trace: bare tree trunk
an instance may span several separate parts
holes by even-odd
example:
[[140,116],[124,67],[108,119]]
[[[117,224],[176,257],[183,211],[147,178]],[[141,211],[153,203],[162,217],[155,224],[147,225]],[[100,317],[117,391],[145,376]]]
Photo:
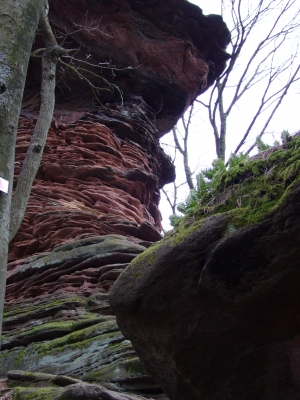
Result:
[[42,60],[41,104],[39,115],[26,155],[18,181],[17,186],[12,201],[11,208],[10,231],[9,240],[12,240],[19,228],[24,217],[33,182],[39,167],[47,137],[53,114],[55,102],[55,85],[56,67],[59,56],[64,55],[67,51],[58,45],[51,29],[46,13],[43,13],[39,25],[46,48],[43,53]]
[[[248,126],[234,152],[235,155],[245,143],[251,132],[255,130],[259,125],[260,116],[264,113],[266,121],[259,133],[260,137],[265,133],[269,123],[276,112],[288,90],[294,83],[300,80],[299,71],[299,56],[300,42],[294,42],[295,47],[288,57],[282,58],[279,54],[287,43],[295,38],[300,27],[300,10],[298,0],[258,0],[248,7],[246,2],[239,0],[221,0],[221,11],[222,15],[227,8],[228,12],[228,20],[232,25],[232,37],[230,47],[231,57],[226,70],[216,81],[212,88],[209,100],[206,104],[200,100],[195,100],[208,109],[208,115],[215,139],[217,157],[225,160],[227,121],[232,110],[243,96],[250,91],[254,94],[255,86],[257,86],[259,95],[257,99],[257,110],[252,113]],[[243,70],[239,73],[237,62],[242,54],[245,61]],[[258,29],[268,16],[270,23],[263,29],[261,38]],[[254,50],[247,46],[251,36],[254,44],[254,36],[256,43]],[[253,144],[247,152],[251,151]]]
[[219,94],[219,102],[218,107],[219,105],[220,126],[219,146],[218,147],[219,153],[217,153],[218,158],[221,158],[224,162],[225,160],[226,144],[227,121],[227,115],[224,110],[224,106],[222,88],[220,81],[219,83],[218,81],[217,86]]
[[195,189],[194,184],[192,178],[193,174],[190,169],[189,165],[188,154],[188,139],[190,126],[193,113],[194,105],[192,104],[189,111],[189,115],[187,121],[185,121],[184,117],[182,117],[182,121],[184,129],[184,134],[182,138],[183,142],[183,146],[181,146],[178,138],[177,131],[177,126],[173,128],[173,134],[174,140],[176,147],[182,155],[183,157],[184,168],[186,179],[186,181],[188,185],[190,190]]
[[9,181],[9,189],[7,194],[0,192],[0,333],[1,335],[2,318],[5,292],[10,219],[11,196],[14,170],[14,156],[17,128],[26,76],[27,68],[31,50],[39,20],[42,12],[45,6],[45,0],[20,0],[17,2],[14,0],[1,0],[0,23],[0,35],[1,39],[0,50],[0,172],[3,178]]

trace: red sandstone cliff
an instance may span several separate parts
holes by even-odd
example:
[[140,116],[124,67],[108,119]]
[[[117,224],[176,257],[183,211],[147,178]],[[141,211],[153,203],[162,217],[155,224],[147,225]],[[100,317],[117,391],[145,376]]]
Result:
[[[159,190],[174,179],[174,167],[159,145],[159,138],[170,130],[193,100],[206,89],[223,70],[228,56],[224,50],[229,39],[229,32],[219,16],[204,16],[199,8],[183,0],[115,0],[111,1],[51,0],[50,5],[50,21],[59,41],[64,39],[64,46],[75,50],[76,59],[87,61],[89,65],[76,61],[77,68],[87,68],[86,74],[92,85],[103,88],[96,97],[86,81],[59,67],[57,78],[56,109],[41,164],[35,180],[23,224],[10,246],[10,261],[7,284],[7,303],[3,329],[3,350],[0,355],[0,372],[2,376],[12,369],[67,375],[103,385],[112,390],[137,392],[147,397],[163,396],[159,387],[143,368],[131,345],[119,331],[109,305],[107,295],[116,279],[129,262],[151,243],[160,239],[161,219],[159,208]],[[40,60],[34,58],[30,61],[18,136],[15,174],[18,175],[35,122],[39,104]],[[67,379],[67,393],[74,399],[90,390],[97,397],[102,389],[86,387]],[[66,395],[58,382],[51,393],[58,399]],[[62,380],[47,376],[34,375],[35,380],[57,382]],[[25,398],[29,389],[22,388],[18,393],[19,399]],[[108,394],[115,399],[142,398]],[[23,374],[10,374],[11,379],[25,379]],[[34,389],[37,400],[43,395],[38,389]],[[34,49],[41,45],[38,35]]]
[[[222,20],[216,16],[205,17],[199,8],[183,0],[171,1],[99,1],[86,4],[81,1],[62,1],[51,1],[50,19],[57,36],[65,39],[65,46],[77,49],[76,58],[90,61],[94,66],[83,65],[92,72],[99,73],[95,66],[100,63],[108,62],[117,68],[102,69],[103,76],[122,91],[122,99],[118,90],[101,92],[101,105],[97,103],[91,89],[84,80],[65,72],[58,72],[58,82],[56,109],[40,169],[37,175],[23,225],[11,245],[10,260],[16,259],[50,249],[69,240],[82,238],[88,235],[117,233],[131,237],[135,241],[154,241],[160,239],[161,217],[158,209],[160,188],[174,179],[175,173],[170,161],[159,146],[158,138],[171,128],[194,98],[206,89],[223,69],[227,56],[224,49],[228,39],[228,32]],[[39,73],[39,60],[33,59],[29,68],[24,105],[19,131],[16,158],[16,176],[19,171],[29,141],[38,107]],[[87,76],[95,85],[99,85],[99,79],[87,72]],[[67,37],[60,32],[68,33]]]

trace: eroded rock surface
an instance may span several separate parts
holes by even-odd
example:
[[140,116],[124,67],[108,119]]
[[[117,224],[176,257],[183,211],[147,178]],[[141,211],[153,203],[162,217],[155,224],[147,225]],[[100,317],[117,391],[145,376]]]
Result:
[[111,295],[111,303],[117,315],[117,321],[124,335],[131,341],[147,369],[172,400],[258,399],[295,400],[300,398],[299,384],[300,354],[299,286],[300,272],[300,175],[299,165],[300,140],[296,137],[284,146],[267,152],[266,158],[260,156],[228,171],[223,177],[219,192],[208,207],[200,205],[175,231],[133,260],[114,285]]
[[[93,113],[87,113],[78,121],[73,124],[58,124],[54,121],[50,130],[42,162],[36,178],[23,224],[11,245],[10,259],[12,260],[50,249],[72,239],[79,239],[88,235],[102,235],[115,233],[128,236],[136,242],[147,241],[152,242],[161,239],[161,217],[158,207],[160,197],[159,190],[164,184],[174,179],[174,167],[159,146],[153,113],[140,98],[137,98],[134,117],[128,117],[129,111],[125,105],[107,113],[98,110]],[[16,160],[16,175],[18,174],[27,148],[34,125],[33,121],[22,117],[19,131]],[[106,115],[112,120],[110,124],[106,122]]]
[[143,368],[129,341],[125,339],[119,330],[108,302],[108,293],[116,278],[135,256],[145,250],[143,246],[136,244],[122,236],[116,235],[93,236],[79,241],[73,241],[57,248],[53,252],[43,253],[28,258],[21,263],[17,261],[15,267],[10,270],[7,282],[7,302],[4,315],[0,372],[1,376],[5,376],[8,371],[18,368],[24,370],[68,375],[90,382],[100,383],[112,390],[160,393],[159,387]]
[[[98,385],[85,383],[79,380],[74,379],[67,376],[19,371],[11,371],[7,374],[9,379],[8,384],[13,387],[18,381],[27,384],[26,388],[18,387],[15,389],[14,394],[19,400],[25,400],[33,397],[37,400],[45,399],[54,400],[64,400],[68,399],[77,400],[87,399],[92,400],[97,400],[101,399],[110,400],[146,400],[146,398],[132,394],[123,394],[108,390],[102,386]],[[34,385],[41,386],[38,390]]]
[[128,264],[137,255],[145,250],[144,246],[138,245],[122,236],[116,235],[105,235],[103,236],[92,236],[88,238],[77,241],[73,241],[65,245],[56,248],[51,252],[39,254],[11,264],[7,279],[7,283],[6,296],[7,302],[13,302],[19,299],[36,299],[45,297],[48,294],[75,293],[86,297],[96,292],[107,292],[119,274]]
[[[71,62],[81,74],[83,68],[94,89],[84,79],[64,66],[58,68],[55,117],[50,130],[41,166],[35,182],[24,222],[11,247],[10,260],[51,249],[69,239],[77,239],[86,234],[107,234],[116,233],[151,242],[160,239],[161,219],[158,209],[159,191],[165,184],[174,180],[175,175],[173,166],[159,146],[158,140],[164,133],[168,132],[195,98],[209,87],[224,68],[228,56],[224,50],[230,38],[229,32],[220,16],[205,16],[200,9],[184,0],[168,1],[101,1],[84,4],[80,1],[56,0],[50,4],[50,22],[65,46],[76,50],[75,59],[65,58],[64,62]],[[29,68],[16,154],[16,176],[19,172],[33,128],[39,105],[40,60],[32,57]],[[34,48],[42,46],[38,35]]]
[[[3,349],[0,355],[0,370],[3,377],[10,369],[69,375],[123,394],[103,394],[106,398],[129,399],[127,392],[134,392],[141,397],[166,399],[161,389],[141,364],[129,341],[119,331],[107,299],[113,283],[130,261],[153,243],[161,239],[161,216],[159,210],[159,190],[175,177],[174,167],[159,145],[159,138],[170,130],[193,100],[208,87],[223,70],[228,56],[225,51],[230,35],[222,19],[217,16],[204,16],[200,9],[184,0],[110,1],[52,0],[50,4],[50,21],[60,43],[73,50],[64,61],[76,67],[77,73],[60,64],[57,77],[56,107],[42,161],[34,183],[23,224],[10,246],[7,296],[3,332]],[[29,67],[17,142],[15,175],[17,178],[38,115],[40,82],[40,60],[32,57]],[[15,392],[15,398],[78,398],[87,398],[89,392],[100,397],[101,388],[78,383],[76,388],[22,388]],[[38,34],[33,50],[44,46]],[[23,386],[23,377],[14,376],[17,385]]]
[[[156,114],[156,125],[160,135],[169,131],[177,121],[179,117],[198,95],[206,90],[223,71],[228,56],[224,50],[229,42],[230,34],[221,17],[216,15],[205,16],[201,9],[185,0],[132,0],[92,1],[85,3],[79,0],[53,0],[51,5],[49,16],[52,25],[57,32],[67,32],[68,36],[63,46],[73,49],[77,49],[76,58],[89,61],[89,64],[109,63],[113,69],[104,64],[100,72],[102,76],[122,90],[124,99],[129,95],[140,95]],[[56,102],[58,111],[67,113],[70,107],[81,106],[80,110],[93,107],[90,87],[82,80],[78,85],[78,80],[66,73],[59,82],[63,95],[58,90]],[[27,90],[27,106],[33,107],[36,101],[36,96],[29,95],[33,89],[37,93],[36,85],[40,80],[38,62],[32,58]],[[102,103],[120,101],[120,93],[116,89],[113,93],[102,91],[99,96]],[[88,78],[98,86],[100,81],[89,73]],[[89,70],[100,73],[98,69],[88,65]],[[67,98],[70,104],[65,107]],[[40,45],[38,37],[36,46]],[[99,84],[106,88],[104,83]]]

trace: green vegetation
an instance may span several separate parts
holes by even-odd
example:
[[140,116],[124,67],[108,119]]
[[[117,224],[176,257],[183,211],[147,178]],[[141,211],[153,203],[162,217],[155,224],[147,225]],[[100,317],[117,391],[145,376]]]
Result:
[[[122,376],[122,379],[126,380],[127,379],[135,378],[147,375],[147,373],[143,367],[138,357],[127,354],[126,360],[121,360],[116,363],[112,363],[99,369],[95,369],[86,373],[83,377],[84,381],[89,381],[95,383],[99,383],[107,385],[107,382],[116,382],[119,378],[118,377]],[[131,344],[127,344],[128,348],[132,350]],[[122,347],[126,344],[122,345]]]
[[52,400],[58,395],[63,392],[63,388],[54,388],[50,387],[42,388],[32,388],[24,389],[24,387],[18,387],[14,389],[14,397],[13,395],[14,400]]
[[[43,358],[55,357],[59,355],[71,353],[78,350],[83,351],[91,346],[94,341],[103,343],[104,346],[114,341],[119,341],[122,336],[112,316],[96,316],[91,314],[88,319],[85,314],[83,319],[69,323],[65,331],[67,321],[56,321],[52,323],[46,323],[27,331],[12,334],[10,340],[16,343],[20,340],[25,343],[27,339],[32,343],[24,347],[15,347],[11,350],[5,350],[1,352],[0,363],[0,372],[4,375],[8,370],[17,369],[31,369],[32,365],[36,366],[43,362]],[[45,341],[35,342],[38,337],[27,337],[38,328],[37,334],[41,334]]]
[[251,158],[243,154],[233,155],[228,162],[228,166],[220,159],[213,161],[212,167],[201,172],[197,177],[196,189],[191,191],[185,202],[179,204],[178,209],[184,216],[175,215],[170,218],[173,226],[178,227],[190,220],[198,221],[209,215],[213,215],[226,212],[231,212],[235,228],[248,224],[257,223],[275,209],[289,191],[293,184],[299,180],[300,176],[300,136],[291,137],[286,130],[282,134],[282,145],[271,148],[264,144],[260,139],[257,144],[263,153]]
[[44,301],[22,303],[22,305],[16,304],[6,305],[4,310],[3,317],[4,321],[15,321],[16,319],[20,319],[20,322],[25,321],[31,319],[38,318],[41,313],[44,315],[53,314],[61,310],[68,308],[83,307],[86,299],[83,297],[76,296],[76,297],[61,296],[60,298],[51,299],[51,298]]

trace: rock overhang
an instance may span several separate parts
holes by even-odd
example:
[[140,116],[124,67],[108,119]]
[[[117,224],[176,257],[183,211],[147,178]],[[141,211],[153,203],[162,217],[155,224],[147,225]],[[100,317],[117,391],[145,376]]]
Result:
[[[166,0],[150,1],[129,0],[125,1],[117,0],[111,1],[51,0],[49,19],[59,39],[67,33],[67,39],[63,46],[77,50],[76,57],[82,60],[87,60],[92,64],[104,63],[100,75],[119,88],[124,99],[133,95],[141,96],[146,103],[154,110],[158,136],[161,136],[169,131],[196,97],[205,91],[223,71],[229,56],[225,50],[230,38],[230,33],[221,17],[216,15],[204,15],[201,9],[185,0]],[[79,108],[90,108],[94,101],[92,92],[84,80],[79,80],[66,74],[60,83],[60,88],[57,92],[57,106]],[[30,65],[27,89],[32,90],[40,78],[39,69],[34,59]],[[101,92],[101,103],[122,102],[119,91],[115,89],[114,93],[107,91]],[[88,74],[89,79],[93,82],[98,79]],[[94,72],[98,69],[89,65],[88,69]]]

